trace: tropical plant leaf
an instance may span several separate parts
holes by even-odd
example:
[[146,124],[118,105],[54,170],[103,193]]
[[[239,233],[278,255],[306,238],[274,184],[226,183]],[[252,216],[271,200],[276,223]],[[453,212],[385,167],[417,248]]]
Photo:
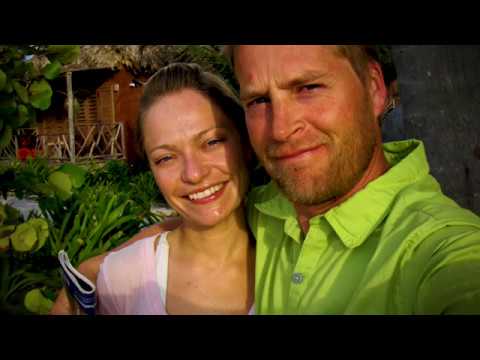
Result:
[[12,93],[14,89],[13,88],[12,81],[7,77],[6,83],[3,89],[4,94],[5,93],[10,94]]
[[28,116],[30,124],[35,124],[36,120],[36,112],[34,108],[30,105],[27,106],[29,114]]
[[12,84],[15,91],[20,99],[24,104],[28,104],[29,102],[29,98],[27,89],[18,81],[16,80],[12,80]]
[[46,110],[50,106],[52,94],[53,94],[52,90],[48,82],[44,79],[32,82],[29,88],[30,96],[30,102],[32,106],[38,109],[42,110]]
[[9,144],[12,138],[12,128],[8,123],[4,128],[2,132],[0,134],[0,149],[1,149]]
[[48,179],[48,183],[54,187],[55,191],[62,200],[66,200],[70,198],[72,194],[72,183],[69,176],[63,172],[57,171],[50,175]]
[[71,62],[79,55],[80,51],[80,47],[77,45],[49,45],[47,48],[47,53],[50,54],[49,58],[53,58],[63,64],[67,64]]
[[20,211],[13,207],[8,204],[0,204],[0,224],[9,225],[16,225],[20,223],[23,219],[21,214]]
[[0,98],[0,115],[10,115],[15,114],[15,113],[17,109],[17,104],[13,96],[6,96],[8,97],[4,97]]
[[18,225],[15,231],[11,236],[12,245],[15,251],[22,252],[26,252],[32,250],[38,240],[37,234],[33,226],[27,222],[22,224]]
[[41,74],[39,70],[35,67],[31,61],[30,61],[26,63],[26,78],[30,80],[32,80],[38,78]]
[[87,174],[87,170],[79,166],[68,163],[64,163],[58,170],[70,176],[70,179],[74,188],[79,188],[84,184],[86,175]]
[[34,250],[32,251],[37,251],[41,248],[42,248],[46,241],[48,237],[49,232],[48,231],[48,224],[44,219],[38,218],[33,218],[28,221],[28,222],[35,230],[37,235],[38,241],[36,246]]
[[25,105],[21,104],[18,107],[17,126],[20,127],[27,123],[29,119],[29,111],[27,107]]
[[51,80],[57,78],[59,74],[60,74],[62,69],[62,65],[60,61],[56,60],[54,60],[54,61],[46,65],[43,69],[43,75],[44,75],[46,79]]
[[5,73],[0,69],[0,91],[3,90],[7,82],[7,77]]
[[14,61],[14,65],[13,70],[15,76],[24,78],[23,77],[27,70],[26,64],[23,60],[20,60]]
[[5,236],[0,238],[0,252],[3,252],[9,249],[10,243],[10,238],[9,236]]
[[24,300],[24,304],[27,309],[33,313],[38,314],[45,315],[43,314],[48,314],[54,303],[49,299],[44,296],[40,288],[35,288],[37,289],[30,290],[26,295]]

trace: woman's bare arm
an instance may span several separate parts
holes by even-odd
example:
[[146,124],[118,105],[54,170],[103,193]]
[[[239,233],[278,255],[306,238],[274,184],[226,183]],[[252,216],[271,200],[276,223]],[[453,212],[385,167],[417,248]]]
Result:
[[[90,280],[95,283],[102,263],[104,259],[110,252],[119,250],[132,244],[137,241],[157,234],[166,231],[170,231],[178,227],[181,223],[181,218],[170,218],[161,223],[155,224],[144,229],[126,242],[110,251],[87,260],[83,262],[79,265],[78,270]],[[61,288],[49,315],[73,315],[78,314],[78,309],[75,303],[68,298],[65,288]]]

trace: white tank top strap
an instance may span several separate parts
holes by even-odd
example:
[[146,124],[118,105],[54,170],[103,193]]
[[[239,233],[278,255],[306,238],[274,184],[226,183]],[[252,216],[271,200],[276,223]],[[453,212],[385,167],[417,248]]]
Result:
[[156,274],[157,282],[159,286],[162,304],[166,309],[167,280],[168,282],[168,269],[169,249],[169,245],[167,241],[167,236],[168,232],[163,232],[160,236],[157,246],[156,253]]

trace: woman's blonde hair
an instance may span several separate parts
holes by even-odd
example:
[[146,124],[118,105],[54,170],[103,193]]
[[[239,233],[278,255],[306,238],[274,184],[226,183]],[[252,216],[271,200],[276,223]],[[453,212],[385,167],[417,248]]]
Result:
[[233,122],[239,133],[243,146],[249,146],[248,135],[244,118],[244,110],[235,92],[218,76],[214,74],[203,70],[199,65],[191,63],[172,63],[158,70],[145,84],[143,94],[140,101],[139,113],[137,122],[136,133],[138,148],[142,157],[145,155],[143,143],[143,125],[146,114],[154,103],[163,96],[185,89],[191,89],[196,90],[203,94],[220,108],[227,117]]

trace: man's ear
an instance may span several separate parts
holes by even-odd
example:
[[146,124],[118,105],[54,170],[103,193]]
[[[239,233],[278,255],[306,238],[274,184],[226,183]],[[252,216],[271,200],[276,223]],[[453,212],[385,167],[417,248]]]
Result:
[[385,110],[386,105],[388,98],[388,94],[384,80],[383,73],[380,64],[374,61],[370,61],[368,65],[368,71],[369,75],[368,80],[368,88],[372,102],[373,109],[375,116],[377,119],[382,115]]

